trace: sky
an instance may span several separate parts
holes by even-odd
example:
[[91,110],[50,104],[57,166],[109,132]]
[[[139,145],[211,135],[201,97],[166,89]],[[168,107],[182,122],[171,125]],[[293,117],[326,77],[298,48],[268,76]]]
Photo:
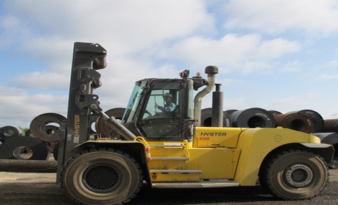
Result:
[[[240,110],[256,107],[284,113],[297,110],[310,109],[316,111],[326,119],[338,118],[337,98],[338,88],[338,0],[332,0],[207,0],[123,0],[0,0],[0,77],[0,126],[17,126],[28,128],[31,121],[37,116],[44,113],[56,113],[67,116],[67,109],[69,82],[74,42],[85,42],[98,43],[107,50],[107,67],[100,71],[103,86],[94,91],[100,98],[101,105],[104,110],[119,107],[126,107],[135,81],[145,78],[179,78],[179,72],[189,68],[192,77],[199,71],[205,77],[204,70],[207,65],[215,65],[220,69],[215,82],[221,83],[224,94],[224,110],[235,109]],[[202,100],[202,108],[212,107],[211,94]]]

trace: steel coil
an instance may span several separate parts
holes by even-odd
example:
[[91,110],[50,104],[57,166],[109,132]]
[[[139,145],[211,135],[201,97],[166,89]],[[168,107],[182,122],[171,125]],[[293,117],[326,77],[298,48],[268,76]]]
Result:
[[32,160],[46,160],[49,158],[49,154],[50,154],[49,148],[46,144],[39,140],[31,137],[21,136],[17,136],[19,137],[15,137],[7,139],[3,144],[0,149],[0,159],[18,159],[25,160],[23,159]]
[[270,113],[275,117],[278,115],[283,114],[281,112],[274,110],[269,110],[268,112]]
[[225,112],[230,116],[232,113],[238,111],[237,109],[230,109],[225,111],[223,112]]
[[5,126],[0,129],[0,141],[4,142],[5,141],[10,138],[15,137],[21,136],[22,134],[21,128],[20,130],[19,128],[12,126]]
[[59,131],[59,127],[52,125],[47,125],[44,127],[44,131],[48,134],[53,134]]
[[[211,127],[212,123],[212,108],[206,108],[201,110],[201,126],[204,127]],[[223,127],[231,127],[232,124],[230,116],[225,112],[223,112]]]
[[324,122],[324,130],[322,131],[327,132],[338,132],[338,119],[325,119]]
[[334,157],[330,164],[329,163],[330,168],[338,168],[338,150],[337,152],[338,148],[338,144],[334,144],[334,149],[336,150],[334,156]]
[[294,111],[288,113],[301,113],[311,118],[311,119],[313,123],[313,130],[311,132],[315,133],[316,132],[323,132],[324,126],[324,121],[322,116],[317,112],[313,110],[305,109],[304,110]]
[[[59,132],[60,128],[56,126],[50,125],[48,125],[44,127],[45,132],[48,134],[60,133]],[[53,152],[55,145],[59,142],[57,141],[52,141],[54,142],[50,141],[52,142],[46,142],[49,146],[50,151]]]
[[53,151],[53,156],[56,162],[58,159],[58,153],[59,147],[59,143],[58,143],[54,146]]
[[330,132],[331,133],[325,132],[321,132],[323,133],[311,133],[311,134],[316,136],[320,138],[322,143],[331,144],[331,145],[338,144],[338,133]]
[[239,110],[232,113],[230,115],[232,122],[232,126],[235,127],[247,127],[251,128],[260,127],[262,128],[267,127],[276,127],[275,120],[272,114],[265,110],[260,108],[248,108],[250,109],[243,110]]
[[25,132],[25,136],[30,137],[34,137],[33,134],[32,134],[30,129],[29,129]]
[[51,133],[47,133],[46,130],[46,126],[51,123],[55,123],[59,125],[61,125],[62,121],[66,119],[65,117],[59,114],[53,113],[46,113],[38,116],[33,119],[30,125],[30,129],[33,136],[44,142],[49,142],[58,141],[59,139],[59,130],[52,131]]
[[285,114],[282,114],[275,117],[277,127],[278,126],[280,126],[284,128],[287,128],[306,133],[311,133],[313,129],[313,123],[311,118],[301,113],[289,113]]
[[99,117],[100,116],[96,114],[92,114],[91,116],[90,114],[90,130],[91,134],[96,133],[97,133],[96,128],[96,121],[97,121]]
[[338,133],[332,132],[324,132],[322,133],[311,133],[311,134],[316,136],[320,138],[322,143],[330,144],[334,146],[334,148],[336,151],[334,155],[334,157],[332,161],[327,165],[331,168],[338,168],[338,151],[337,153],[338,145]]
[[[117,132],[113,129],[105,122],[103,118],[99,117],[98,117],[96,121],[95,127],[97,132],[101,134],[101,137],[108,138],[109,138],[116,135]],[[114,108],[104,112],[110,117],[114,116],[116,119],[121,120],[124,114],[125,110],[125,108]]]

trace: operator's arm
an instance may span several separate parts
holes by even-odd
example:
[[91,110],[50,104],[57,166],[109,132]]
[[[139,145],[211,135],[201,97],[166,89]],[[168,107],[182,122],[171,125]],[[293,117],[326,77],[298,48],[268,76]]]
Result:
[[165,108],[156,104],[155,103],[155,108],[157,108],[161,110],[163,113],[165,110]]

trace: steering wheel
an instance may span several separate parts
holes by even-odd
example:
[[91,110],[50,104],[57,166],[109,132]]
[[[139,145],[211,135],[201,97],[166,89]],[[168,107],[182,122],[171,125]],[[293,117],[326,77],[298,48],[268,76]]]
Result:
[[145,110],[145,113],[149,114],[151,116],[153,115],[147,110]]

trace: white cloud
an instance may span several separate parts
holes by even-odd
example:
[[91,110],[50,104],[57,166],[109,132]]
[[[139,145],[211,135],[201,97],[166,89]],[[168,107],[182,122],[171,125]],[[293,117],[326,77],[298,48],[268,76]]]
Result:
[[[18,76],[11,80],[11,84],[24,88],[31,88],[39,90],[58,89],[65,90],[69,88],[69,79],[70,79],[68,75],[63,75],[57,72],[52,72],[40,71],[42,72],[35,71],[35,72],[18,75]],[[70,70],[69,68],[69,72],[70,74]]]
[[256,72],[261,72],[263,73],[270,72],[270,70],[272,67],[269,62],[252,61],[248,61],[248,62],[239,63],[236,65],[234,65],[234,69],[239,70],[244,74],[250,74]]
[[9,17],[4,17],[0,18],[0,26],[6,29],[16,28],[19,24],[19,19],[12,16],[7,16]]
[[224,111],[232,109],[243,110],[241,109],[246,109],[250,107],[250,100],[247,98],[232,98],[230,99],[225,99],[224,106]]
[[47,39],[52,39],[56,36],[62,39],[69,39],[79,41],[101,41],[97,43],[111,44],[113,48],[110,52],[119,54],[143,49],[165,40],[181,37],[188,35],[194,31],[207,32],[214,29],[212,25],[213,20],[206,12],[203,1],[195,1],[191,0],[183,1],[159,1],[155,0],[137,1],[133,1],[129,0],[125,1],[109,1],[105,0],[97,1],[88,1],[84,2],[79,0],[69,1],[64,0],[58,1],[46,1],[42,0],[32,1],[7,1],[6,8],[10,13],[20,19],[19,27],[28,24],[32,24],[33,29],[44,29],[44,33],[39,34],[38,31],[30,31],[32,35],[37,35]]
[[229,87],[233,87],[241,85],[244,81],[242,79],[236,78],[238,79],[222,78],[218,78],[218,76],[216,76],[216,83],[221,82],[222,86],[221,85],[221,89],[228,89]]
[[[103,86],[93,92],[100,96],[101,106],[106,110],[115,107],[125,107],[135,81],[144,78],[178,78],[178,72],[189,68],[193,76],[196,70],[203,72],[203,68],[208,65],[217,65],[220,69],[220,76],[225,92],[228,86],[235,85],[236,89],[244,90],[242,95],[235,95],[230,99],[225,99],[225,108],[246,109],[254,103],[252,93],[245,93],[245,83],[250,81],[251,75],[237,75],[235,80],[231,80],[232,76],[222,74],[232,72],[236,74],[255,74],[255,78],[259,79],[259,74],[268,74],[274,71],[298,73],[303,65],[296,57],[285,64],[281,60],[304,49],[300,42],[289,40],[288,36],[265,39],[259,31],[274,33],[284,32],[293,29],[328,33],[336,31],[336,22],[326,21],[325,15],[335,18],[335,10],[329,5],[330,1],[323,0],[323,5],[317,12],[328,11],[321,19],[323,25],[314,22],[307,14],[311,9],[298,10],[297,1],[285,3],[281,1],[257,1],[253,3],[246,1],[227,1],[228,16],[225,20],[228,29],[247,28],[256,29],[254,34],[243,35],[234,33],[227,34],[217,33],[223,29],[215,30],[213,18],[220,14],[208,13],[204,0],[166,1],[154,0],[140,1],[94,0],[96,1],[37,0],[31,1],[9,0],[4,3],[0,19],[0,50],[5,46],[9,48],[5,53],[19,59],[23,57],[30,61],[34,60],[47,67],[35,69],[27,65],[17,68],[21,74],[9,80],[10,84],[19,88],[0,86],[0,102],[1,126],[11,122],[15,125],[25,126],[37,115],[47,112],[56,112],[64,115],[67,111],[67,96],[58,96],[51,94],[35,94],[41,91],[64,93],[68,92],[69,78],[72,61],[73,42],[78,41],[99,43],[108,50],[108,68],[99,71],[102,75]],[[284,110],[301,108],[309,101],[317,99],[315,95],[306,95],[279,101],[275,104]],[[212,105],[210,97],[206,97],[202,106]],[[300,1],[312,9],[315,3]],[[222,38],[218,39],[211,38],[216,34]],[[249,84],[254,91],[256,84]],[[324,78],[333,77],[323,74]],[[298,11],[292,13],[294,7]],[[331,61],[333,67],[336,62]],[[272,102],[267,99],[266,104]]]
[[315,100],[320,98],[323,95],[320,93],[309,93],[300,96],[288,98],[281,99],[278,101],[272,104],[271,107],[274,109],[279,110],[282,112],[288,112],[294,110],[301,110],[306,108],[304,107],[309,107],[311,103],[310,104],[311,101],[315,102]]
[[0,14],[0,29],[3,29],[4,31],[5,32],[0,32],[0,45],[2,48],[7,47],[18,41],[18,39],[22,39],[26,34],[27,30],[26,31],[26,27],[20,25],[20,19],[16,17],[10,15],[8,16],[1,16]]
[[281,38],[266,41],[262,40],[260,35],[256,34],[252,34],[239,36],[234,34],[228,34],[218,40],[212,39],[208,39],[198,36],[191,37],[177,43],[169,49],[160,51],[160,57],[178,59],[187,63],[194,67],[203,67],[212,64],[222,67],[222,72],[227,73],[225,72],[238,71],[247,74],[259,70],[265,70],[271,67],[269,61],[280,57],[287,54],[300,51],[301,47],[300,43],[293,41],[289,41]]
[[207,39],[200,36],[196,36],[185,39],[182,41],[177,43],[168,50],[162,51],[161,55],[164,57],[170,57],[188,61],[192,64],[197,65],[201,65],[205,66],[210,64],[211,62],[216,65],[223,64],[229,65],[234,64],[241,60],[242,57],[258,45],[260,40],[260,36],[255,34],[251,35],[238,36],[233,34],[228,34],[219,40],[211,39]]
[[[56,37],[48,37],[50,38],[42,37],[33,37],[28,41],[22,42],[20,49],[16,51],[17,56],[19,54],[26,56],[29,56],[36,59],[42,60],[49,66],[45,69],[53,70],[59,72],[65,72],[65,67],[59,65],[62,64],[66,64],[71,65],[72,59],[73,47],[74,41],[67,39],[63,39]],[[67,71],[69,68],[67,66]]]
[[268,59],[277,58],[285,54],[292,53],[300,51],[301,47],[301,45],[299,42],[286,40],[284,39],[278,38],[276,39],[264,41],[261,43],[257,49],[257,53],[256,51],[257,58],[264,59]]
[[318,78],[322,80],[327,80],[338,79],[338,75],[333,75],[325,74],[321,74]]
[[327,64],[327,66],[337,67],[338,65],[338,60],[332,60],[334,61],[329,61]]
[[[24,74],[15,78],[10,82],[29,88],[40,89],[38,88],[49,89],[50,87],[65,88],[65,82],[69,77],[72,58],[73,42],[78,41],[99,43],[108,50],[108,69],[127,70],[137,74],[140,69],[151,71],[153,60],[149,61],[150,56],[146,55],[144,59],[139,59],[143,51],[152,52],[168,40],[182,38],[194,32],[201,33],[214,32],[213,19],[207,12],[203,1],[188,0],[184,1],[159,1],[155,0],[137,1],[109,1],[105,0],[84,2],[79,0],[69,1],[64,0],[46,1],[42,0],[30,1],[13,0],[4,2],[5,12],[0,15],[0,26],[5,31],[1,37],[6,40],[7,44],[17,44],[16,49],[12,50],[12,55],[30,57],[42,61],[46,66],[45,70]],[[114,63],[123,60],[136,53],[140,53],[133,61],[139,61],[136,66],[127,68],[130,64]],[[171,68],[162,67],[166,73],[170,72]],[[50,79],[50,84],[46,85],[46,79]],[[116,79],[116,75],[112,75],[110,79]],[[111,72],[106,75],[115,73]]]
[[338,29],[338,7],[338,2],[334,0],[318,0],[314,1],[300,0],[295,1],[293,0],[271,0],[267,1],[263,0],[231,0],[224,4],[224,11],[227,16],[224,27],[233,29],[238,28],[253,29],[269,33],[281,33],[290,30],[311,32],[319,34],[328,34],[332,32],[336,32]]
[[297,60],[295,61],[293,61],[286,64],[281,70],[281,72],[300,72],[302,70],[301,66],[302,66],[300,62]]
[[0,86],[0,97],[1,107],[0,105],[1,121],[0,123],[2,127],[7,125],[12,126],[20,126],[24,128],[29,128],[30,122],[37,116],[43,113],[51,112],[61,114],[66,116],[67,108],[67,96],[57,96],[49,94],[30,94],[23,90],[11,87]]

